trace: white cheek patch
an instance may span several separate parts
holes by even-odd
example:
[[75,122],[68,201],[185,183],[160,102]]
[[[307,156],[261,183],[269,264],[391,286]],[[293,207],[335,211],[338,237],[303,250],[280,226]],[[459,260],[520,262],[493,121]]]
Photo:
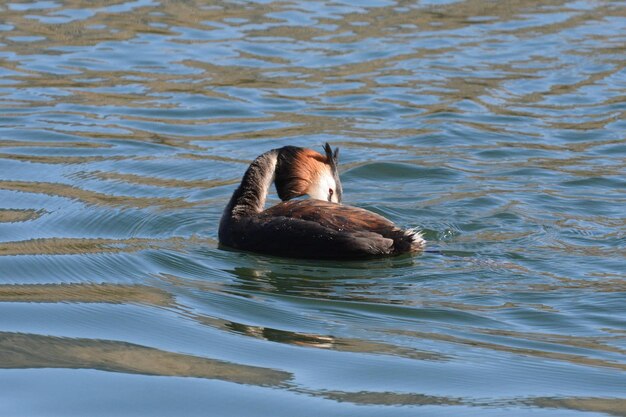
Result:
[[319,176],[318,181],[310,186],[308,194],[311,198],[328,201],[329,194],[329,190],[332,189],[333,193],[331,200],[333,202],[338,202],[338,197],[336,191],[336,184],[334,179],[332,175],[326,173]]
[[331,202],[339,203],[338,202],[338,196],[336,187],[336,183],[333,177],[332,176],[328,177],[330,178],[327,189],[327,192],[328,194],[329,192],[328,190],[331,189],[333,190],[333,193],[331,197]]

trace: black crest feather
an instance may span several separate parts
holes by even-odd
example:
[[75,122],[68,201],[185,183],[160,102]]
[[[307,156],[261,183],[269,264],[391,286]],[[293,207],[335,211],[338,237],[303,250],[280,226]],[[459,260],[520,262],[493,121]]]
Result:
[[339,148],[335,148],[334,152],[331,147],[328,143],[325,143],[324,148],[325,153],[331,166],[336,167],[337,167],[338,163],[338,158]]

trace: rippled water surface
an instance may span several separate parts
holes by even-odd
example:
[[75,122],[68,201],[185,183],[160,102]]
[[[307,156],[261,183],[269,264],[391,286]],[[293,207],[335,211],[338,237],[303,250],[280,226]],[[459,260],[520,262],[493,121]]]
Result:
[[[0,414],[10,416],[180,415],[265,416],[527,416],[626,415],[626,7],[622,1],[305,1],[46,1],[0,3]],[[416,256],[358,262],[319,262],[269,257],[218,249],[216,228],[222,210],[250,160],[266,150],[288,144],[320,149],[324,141],[340,147],[345,202],[378,212],[403,226],[423,228],[429,251]]]

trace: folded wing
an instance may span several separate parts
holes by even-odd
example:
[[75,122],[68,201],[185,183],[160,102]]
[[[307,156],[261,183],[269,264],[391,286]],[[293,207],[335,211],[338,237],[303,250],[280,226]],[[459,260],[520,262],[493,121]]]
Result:
[[[318,258],[362,258],[393,254],[397,252],[405,252],[410,245],[410,239],[406,237],[405,233],[388,220],[381,216],[363,209],[310,199],[283,202],[247,220],[247,234],[243,249],[274,254],[282,256],[308,256]],[[250,233],[253,229],[257,233]]]

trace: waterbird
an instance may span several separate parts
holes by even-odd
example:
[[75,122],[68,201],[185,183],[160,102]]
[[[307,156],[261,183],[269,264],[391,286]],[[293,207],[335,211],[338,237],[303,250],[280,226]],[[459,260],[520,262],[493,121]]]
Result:
[[[292,146],[286,146],[268,151],[259,156],[251,163],[223,212],[218,231],[220,245],[240,250],[285,257],[319,259],[351,260],[389,256],[422,251],[426,243],[418,229],[402,229],[386,218],[365,209],[342,204],[343,191],[338,172],[338,147],[333,151],[330,145],[326,142],[323,155],[311,149]],[[265,203],[271,183],[274,183],[278,196],[283,201],[265,210]],[[307,199],[297,198],[303,196],[311,197]]]

